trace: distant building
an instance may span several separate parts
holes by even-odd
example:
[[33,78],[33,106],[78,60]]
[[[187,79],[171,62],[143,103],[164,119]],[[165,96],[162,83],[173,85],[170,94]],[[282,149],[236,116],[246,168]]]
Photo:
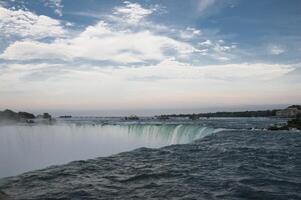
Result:
[[283,110],[277,111],[276,114],[277,117],[281,117],[294,118],[300,115],[301,115],[301,106],[293,105],[295,106],[291,106]]

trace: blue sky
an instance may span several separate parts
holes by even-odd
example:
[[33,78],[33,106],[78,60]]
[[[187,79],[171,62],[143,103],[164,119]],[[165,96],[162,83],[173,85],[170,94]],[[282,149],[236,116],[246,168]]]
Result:
[[48,110],[78,113],[90,113],[97,110],[99,114],[129,114],[137,111],[142,114],[157,113],[164,110],[182,112],[223,109],[248,108],[258,108],[264,105],[277,106],[301,102],[301,83],[300,79],[301,73],[301,2],[297,0],[284,1],[280,0],[256,0],[252,1],[240,0],[189,0],[185,1],[175,0],[156,1],[74,0],[1,0],[0,6],[0,104],[2,109],[9,108],[20,110]]

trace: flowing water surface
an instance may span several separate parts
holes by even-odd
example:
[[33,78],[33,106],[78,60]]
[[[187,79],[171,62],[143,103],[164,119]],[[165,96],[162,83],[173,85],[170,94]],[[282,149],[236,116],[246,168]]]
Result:
[[[264,118],[250,118],[236,119],[206,119],[194,122],[186,121],[168,121],[164,122],[144,121],[130,123],[118,122],[106,122],[94,120],[75,120],[48,126],[1,126],[1,170],[2,176],[40,168],[50,166],[43,169],[25,173],[17,176],[0,179],[0,198],[27,199],[232,199],[301,199],[301,131],[268,131],[264,129],[274,123],[283,123],[284,120]],[[55,164],[66,163],[72,160],[77,160],[64,165],[49,166]]]

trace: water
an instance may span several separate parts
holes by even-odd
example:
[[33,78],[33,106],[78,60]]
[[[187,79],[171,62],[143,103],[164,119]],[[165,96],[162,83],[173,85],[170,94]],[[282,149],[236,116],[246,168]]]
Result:
[[99,157],[100,156],[107,156],[118,153],[135,149],[141,147],[157,148],[173,144],[189,143],[197,139],[219,130],[211,128],[199,126],[200,125],[178,124],[155,125],[139,124],[105,125],[96,125],[86,124],[76,125],[73,123],[61,123],[54,125],[38,125],[30,126],[26,125],[8,126],[0,126],[0,177],[10,176],[56,164],[63,164],[72,161]]
[[[110,150],[116,139],[117,151],[128,151],[118,154],[108,151],[109,156],[73,162],[64,165],[54,166],[13,177],[0,179],[0,191],[4,192],[15,199],[232,199],[301,199],[300,191],[301,185],[301,133],[297,131],[277,131],[273,132],[264,130],[270,123],[283,123],[282,120],[258,118],[249,119],[218,119],[202,120],[195,122],[184,121],[180,123],[166,122],[159,124],[153,121],[133,124],[110,122],[106,126],[97,125],[103,123],[82,123],[78,127],[72,122],[54,126],[26,127],[31,130],[35,129],[37,134],[42,130],[48,129],[43,135],[51,134],[53,129],[58,130],[54,144],[59,141],[60,133],[64,135],[62,144],[66,145],[72,136],[78,137],[78,146],[73,146],[72,150],[78,152],[73,155],[77,155],[82,151],[90,152],[84,155],[93,158],[106,151],[102,147],[96,151],[86,151],[91,148],[75,150],[87,141],[90,146],[96,148],[102,137]],[[91,134],[90,139],[84,139],[87,134]],[[122,149],[126,146],[132,151]],[[130,149],[137,147],[142,147],[135,150]],[[94,152],[98,153],[89,156],[89,154]],[[47,136],[47,143],[51,137]],[[60,145],[52,148],[57,149]]]

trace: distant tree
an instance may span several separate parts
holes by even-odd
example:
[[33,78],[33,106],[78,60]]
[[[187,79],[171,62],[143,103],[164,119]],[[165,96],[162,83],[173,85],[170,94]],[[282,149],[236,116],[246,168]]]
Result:
[[301,110],[301,105],[292,105],[287,108],[295,108],[299,110]]
[[189,116],[189,119],[194,120],[198,120],[199,118],[200,117],[196,114],[193,114]]
[[50,114],[48,113],[44,113],[43,116],[44,119],[51,119],[52,118]]
[[25,112],[20,112],[18,113],[8,109],[7,109],[3,111],[0,111],[0,120],[5,120],[16,121],[20,121],[22,119],[32,119],[36,117],[33,114]]
[[35,117],[36,116],[30,113],[24,112],[19,112],[18,114],[20,118],[25,119],[34,119]]
[[135,115],[132,115],[128,117],[125,117],[125,120],[139,120],[139,117]]
[[11,110],[7,109],[1,112],[0,113],[0,120],[9,120],[18,121],[19,119],[19,117],[17,113]]

